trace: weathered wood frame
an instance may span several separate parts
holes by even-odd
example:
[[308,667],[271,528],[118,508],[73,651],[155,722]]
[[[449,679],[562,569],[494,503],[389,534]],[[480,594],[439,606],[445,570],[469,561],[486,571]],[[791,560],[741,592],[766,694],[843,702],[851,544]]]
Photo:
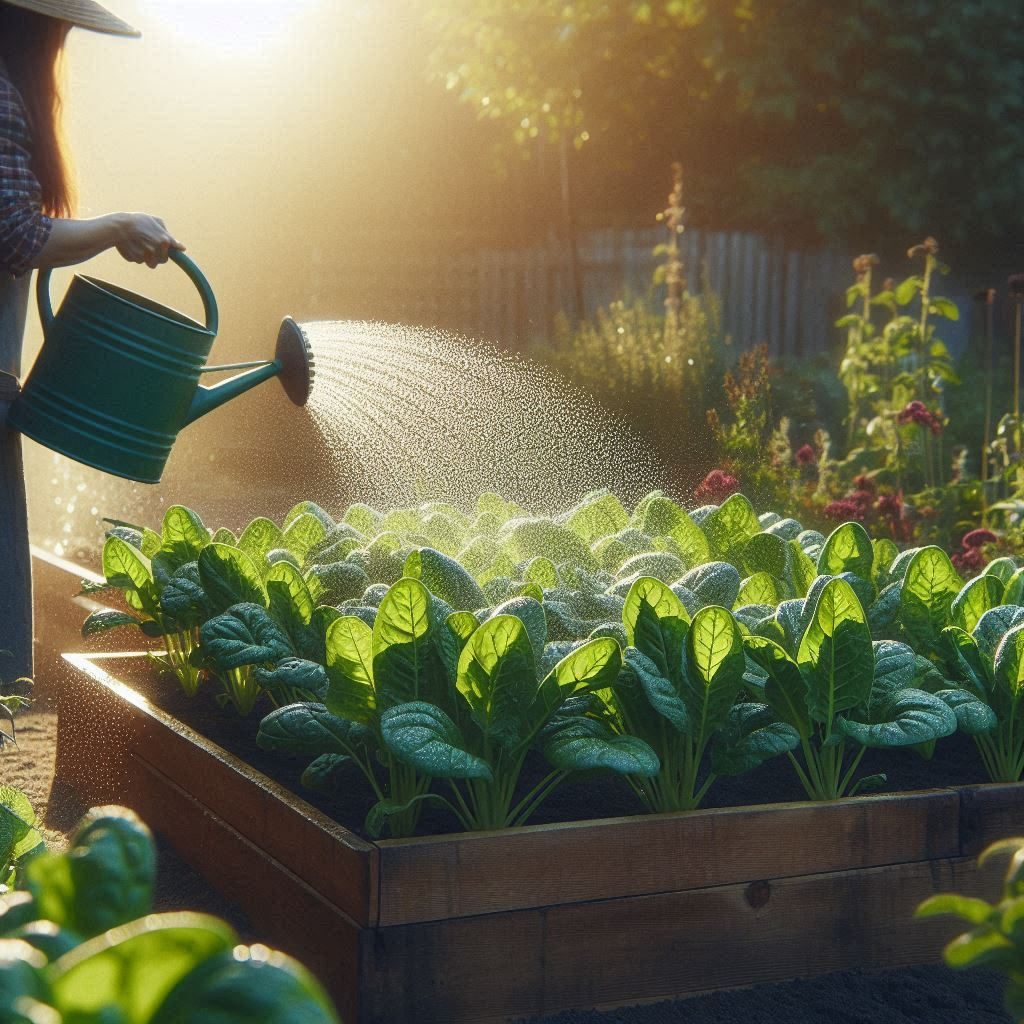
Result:
[[148,702],[130,684],[151,667],[139,655],[65,655],[74,670],[61,692],[57,774],[90,802],[118,801],[132,806],[216,887],[245,910],[260,938],[296,954],[327,982],[349,1024],[502,1021],[569,1008],[604,1007],[854,967],[875,968],[936,961],[956,924],[912,919],[917,902],[936,891],[991,891],[998,874],[981,878],[973,859],[988,842],[1024,830],[1024,786],[990,785],[862,797],[825,804],[793,803],[533,826],[498,832],[367,842]]

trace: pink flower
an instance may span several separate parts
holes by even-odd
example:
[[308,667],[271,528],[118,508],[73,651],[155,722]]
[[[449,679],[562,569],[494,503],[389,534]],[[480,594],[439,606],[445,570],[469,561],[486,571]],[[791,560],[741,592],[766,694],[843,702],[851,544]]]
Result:
[[980,547],[969,547],[962,552],[952,554],[951,559],[954,566],[961,575],[970,576],[980,571],[986,563],[986,559]]
[[897,422],[902,425],[914,423],[930,430],[933,435],[938,435],[942,429],[942,422],[940,416],[930,411],[920,400],[913,400],[906,407],[897,414]]
[[701,483],[695,490],[694,495],[697,500],[713,502],[719,502],[739,489],[739,482],[737,478],[720,469],[714,469],[709,472]]
[[857,520],[862,521],[866,520],[867,508],[859,502],[850,498],[844,498],[832,502],[826,505],[823,511],[825,516],[831,519],[839,521]]
[[878,498],[876,508],[880,514],[894,518],[901,518],[904,506],[902,492],[883,495]]
[[961,542],[964,549],[981,549],[984,545],[996,542],[998,539],[997,535],[992,531],[984,528],[979,528],[968,532],[963,537]]
[[803,466],[813,464],[816,460],[816,453],[813,447],[809,444],[805,444],[796,451],[794,458],[797,464]]

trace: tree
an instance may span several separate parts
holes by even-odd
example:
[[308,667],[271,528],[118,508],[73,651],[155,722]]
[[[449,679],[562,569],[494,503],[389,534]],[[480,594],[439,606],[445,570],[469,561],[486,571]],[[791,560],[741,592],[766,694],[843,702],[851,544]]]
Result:
[[[574,153],[600,154],[585,173],[609,177],[613,153],[625,157],[616,173],[636,187],[637,164],[682,160],[692,191],[689,205],[696,220],[783,231],[795,237],[870,241],[932,232],[949,241],[1006,235],[1021,224],[1019,195],[1024,184],[1024,137],[1018,128],[1024,109],[1024,11],[1015,0],[969,0],[953,5],[936,0],[835,0],[649,0],[420,0],[432,38],[431,70],[459,100],[507,126],[509,139],[530,151],[544,142],[558,144],[564,183],[572,185]],[[568,217],[572,192],[562,190]]]

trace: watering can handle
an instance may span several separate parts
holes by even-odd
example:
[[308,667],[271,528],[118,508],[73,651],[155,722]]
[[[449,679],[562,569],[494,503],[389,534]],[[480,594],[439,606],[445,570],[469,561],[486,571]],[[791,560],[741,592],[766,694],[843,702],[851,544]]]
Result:
[[[219,317],[217,303],[209,282],[193,261],[180,250],[170,250],[169,255],[170,260],[178,265],[188,276],[199,292],[203,303],[206,328],[211,334],[216,334],[219,327]],[[44,332],[48,333],[55,319],[50,298],[49,286],[52,269],[47,268],[39,270],[37,284],[37,296],[39,313]]]

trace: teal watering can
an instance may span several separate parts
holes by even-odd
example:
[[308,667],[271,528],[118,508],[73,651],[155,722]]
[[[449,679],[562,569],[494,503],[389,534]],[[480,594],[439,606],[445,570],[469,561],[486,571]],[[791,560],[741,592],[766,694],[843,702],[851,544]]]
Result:
[[[204,303],[205,327],[178,312],[105,282],[76,275],[55,317],[49,297],[50,270],[39,272],[38,303],[45,344],[8,415],[8,425],[52,450],[116,476],[146,483],[158,483],[179,431],[194,420],[271,377],[279,376],[289,398],[301,407],[308,400],[313,378],[313,361],[307,337],[295,321],[287,317],[280,328],[274,360],[205,366],[218,329],[217,303],[209,283],[191,259],[174,250],[170,259],[181,267],[196,286]],[[202,373],[237,369],[246,371],[208,388],[199,384]]]

